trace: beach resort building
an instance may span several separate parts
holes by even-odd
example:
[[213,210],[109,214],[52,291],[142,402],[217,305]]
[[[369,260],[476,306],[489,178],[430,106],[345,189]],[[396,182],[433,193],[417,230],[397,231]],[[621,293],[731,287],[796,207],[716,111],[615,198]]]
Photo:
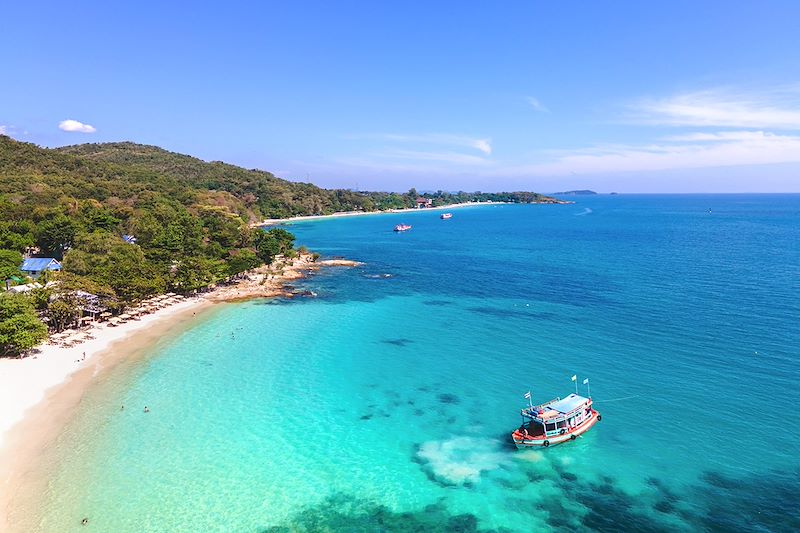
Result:
[[416,199],[416,208],[429,208],[433,206],[433,201],[434,200],[421,197],[420,197]]
[[12,293],[26,293],[31,291],[35,289],[43,288],[43,285],[36,282],[31,283],[12,286],[6,281],[6,290]]
[[45,271],[61,271],[61,263],[54,258],[28,258],[23,260],[20,270],[34,279],[39,277]]

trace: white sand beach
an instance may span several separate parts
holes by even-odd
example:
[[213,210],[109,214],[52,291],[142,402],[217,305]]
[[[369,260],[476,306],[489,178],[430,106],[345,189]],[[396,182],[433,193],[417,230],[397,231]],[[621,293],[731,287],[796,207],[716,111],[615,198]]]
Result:
[[[171,306],[115,327],[104,324],[90,329],[93,338],[72,347],[44,344],[37,349],[37,353],[21,359],[0,359],[0,531],[13,531],[12,510],[40,490],[46,479],[32,480],[31,475],[43,450],[56,439],[96,377],[106,369],[151,345],[183,323],[190,321],[203,310],[214,305],[205,298],[189,298]],[[23,482],[35,486],[36,490],[20,491]]]
[[[31,488],[47,482],[35,468],[39,455],[57,436],[70,419],[82,397],[99,375],[121,361],[138,356],[165,336],[196,320],[202,313],[212,309],[217,303],[250,298],[290,295],[286,292],[286,284],[320,268],[329,267],[356,266],[361,263],[345,260],[313,261],[311,254],[302,254],[291,261],[279,261],[271,267],[262,267],[249,273],[237,283],[223,286],[202,295],[183,299],[171,305],[114,327],[105,322],[86,330],[92,338],[70,347],[49,343],[42,344],[29,356],[19,359],[0,359],[0,531],[13,530],[12,513],[23,506],[35,491]],[[19,490],[24,483],[28,490]]]
[[252,224],[253,227],[276,225],[299,221],[304,221],[346,217],[403,213],[421,212],[447,210],[466,207],[470,207],[490,205],[499,205],[508,203],[488,201],[486,202],[469,202],[417,209],[418,208],[393,209],[382,211],[360,211],[340,212],[327,215],[322,215],[302,216],[274,219],[268,219]]
[[21,359],[0,359],[0,450],[4,443],[6,433],[17,423],[23,419],[25,412],[43,399],[47,390],[62,383],[73,373],[83,368],[90,367],[96,364],[95,356],[108,349],[115,343],[133,337],[138,333],[151,327],[157,322],[167,321],[177,315],[210,304],[203,298],[192,298],[113,328],[106,324],[97,326],[90,330],[93,339],[71,347],[64,347],[53,344],[44,344],[38,348],[38,353]]

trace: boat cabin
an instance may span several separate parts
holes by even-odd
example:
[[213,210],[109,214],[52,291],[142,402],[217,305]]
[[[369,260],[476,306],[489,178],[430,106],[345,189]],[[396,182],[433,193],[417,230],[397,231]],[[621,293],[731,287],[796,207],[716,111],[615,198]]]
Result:
[[558,398],[542,404],[522,409],[523,426],[531,436],[542,438],[555,437],[569,433],[580,427],[593,416],[592,402],[591,398],[587,398],[573,393],[562,399]]

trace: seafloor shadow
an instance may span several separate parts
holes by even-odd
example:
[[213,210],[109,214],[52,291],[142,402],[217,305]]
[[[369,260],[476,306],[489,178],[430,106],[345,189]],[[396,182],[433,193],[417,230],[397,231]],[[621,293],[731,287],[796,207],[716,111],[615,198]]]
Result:
[[414,512],[394,512],[385,506],[366,500],[360,500],[344,494],[339,494],[330,497],[320,504],[306,509],[296,515],[290,524],[263,529],[261,533],[362,532],[395,532],[440,533],[503,532],[511,530],[491,530],[478,528],[478,518],[472,514],[450,514],[443,502],[434,503]]
[[[630,495],[617,487],[614,479],[606,476],[597,481],[582,481],[579,476],[560,467],[554,462],[555,478],[550,479],[560,490],[547,498],[534,500],[525,496],[528,485],[545,479],[540,473],[515,481],[504,478],[497,480],[507,492],[506,507],[531,515],[531,524],[540,524],[543,519],[553,531],[656,532],[678,531],[706,531],[787,532],[800,530],[800,511],[796,503],[800,500],[800,472],[774,472],[734,479],[716,472],[706,472],[695,485],[688,487],[680,494],[657,478],[649,478],[648,484],[652,490],[642,495]],[[288,523],[264,529],[265,533],[340,531],[357,532],[447,532],[512,531],[508,529],[481,529],[478,517],[471,514],[451,514],[443,500],[413,512],[395,512],[383,505],[343,494],[338,494],[299,512]]]

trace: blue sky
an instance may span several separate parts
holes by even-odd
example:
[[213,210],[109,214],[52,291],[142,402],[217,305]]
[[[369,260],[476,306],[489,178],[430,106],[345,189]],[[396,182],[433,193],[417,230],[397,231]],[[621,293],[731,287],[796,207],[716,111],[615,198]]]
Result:
[[262,2],[189,3],[133,2],[113,6],[103,2],[14,2],[4,6],[0,27],[5,42],[0,83],[0,132],[45,146],[125,140],[157,145],[210,160],[221,160],[323,185],[375,189],[556,190],[578,188],[626,192],[800,192],[800,46],[797,35],[800,2],[793,1],[527,2]]

